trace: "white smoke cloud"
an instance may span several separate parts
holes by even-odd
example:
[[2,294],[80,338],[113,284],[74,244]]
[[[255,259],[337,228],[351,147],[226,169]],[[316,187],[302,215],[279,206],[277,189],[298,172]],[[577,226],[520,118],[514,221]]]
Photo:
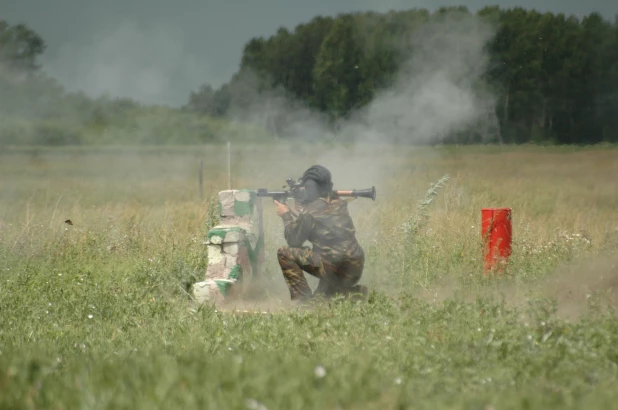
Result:
[[[208,76],[208,62],[202,60],[188,50],[182,30],[171,26],[159,26],[144,28],[131,21],[123,21],[112,27],[106,26],[104,30],[100,30],[90,39],[78,39],[61,47],[55,58],[47,63],[47,70],[70,90],[80,90],[91,96],[96,97],[107,94],[113,97],[128,97],[144,103],[155,104],[178,105],[185,103],[191,90],[197,88]],[[183,84],[184,88],[177,85]]]
[[392,141],[397,140],[419,143],[438,142],[450,133],[463,131],[482,122],[492,121],[495,103],[494,97],[479,87],[479,81],[486,68],[487,58],[484,48],[493,35],[492,27],[474,15],[460,15],[453,17],[449,15],[441,21],[427,23],[414,33],[413,44],[414,53],[401,70],[393,87],[378,94],[360,116],[362,128],[352,122],[348,126],[356,132],[361,132],[366,140]]
[[475,128],[484,138],[491,139],[497,135],[495,109],[495,99],[482,83],[481,78],[487,66],[488,58],[485,47],[494,34],[494,29],[490,24],[471,14],[459,13],[445,15],[439,20],[434,20],[421,26],[413,35],[411,40],[413,53],[397,74],[393,87],[378,92],[369,104],[346,120],[340,121],[337,131],[332,135],[324,116],[280,95],[271,96],[263,94],[249,108],[233,114],[233,119],[245,122],[250,122],[276,130],[285,138],[299,138],[306,141],[330,135],[334,138],[348,141],[352,139],[358,142],[384,142],[403,141],[411,143],[439,143],[445,136]]
[[[299,155],[297,174],[317,162],[332,170],[338,189],[367,188],[373,185],[379,186],[394,173],[392,159],[380,156],[380,146],[398,142],[417,144],[438,143],[445,137],[454,133],[472,130],[488,140],[494,140],[499,132],[495,109],[495,98],[482,84],[481,78],[487,66],[488,57],[485,47],[495,33],[492,26],[475,16],[463,14],[449,15],[421,26],[412,36],[413,54],[398,73],[393,87],[379,92],[367,106],[339,124],[338,131],[332,131],[322,115],[307,108],[299,108],[297,103],[281,96],[273,97],[263,95],[250,108],[233,116],[234,121],[251,122],[270,127],[282,118],[281,136],[285,140],[308,142],[324,137],[347,144],[324,148],[318,157]],[[384,194],[384,190],[378,190],[378,199]]]

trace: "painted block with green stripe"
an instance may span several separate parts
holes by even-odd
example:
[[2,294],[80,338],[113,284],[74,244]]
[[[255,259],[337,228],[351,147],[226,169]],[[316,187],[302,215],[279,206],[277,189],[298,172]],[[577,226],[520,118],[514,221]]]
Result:
[[194,284],[193,285],[193,295],[195,300],[198,304],[209,303],[220,303],[224,301],[226,297],[230,297],[234,289],[234,280],[218,279],[208,279]]
[[244,190],[231,190],[221,191],[219,194],[219,202],[222,217],[240,217],[250,215],[253,213],[254,208],[257,198],[257,192],[255,191],[242,189]]
[[241,234],[244,235],[246,231],[241,226],[237,225],[227,225],[221,224],[214,227],[208,232],[207,237],[207,244],[217,244],[237,242],[241,240]]
[[253,213],[255,204],[257,197],[256,191],[244,190],[240,190],[234,193],[234,212],[235,216],[241,216],[239,217],[250,215]]
[[208,232],[206,241],[208,256],[208,265],[205,276],[205,280],[196,292],[196,300],[221,301],[241,293],[245,285],[258,275],[261,270],[264,258],[263,251],[264,240],[263,235],[261,199],[257,197],[256,191],[246,190],[229,190],[219,192],[219,201],[221,213],[221,219],[220,224],[214,227]]

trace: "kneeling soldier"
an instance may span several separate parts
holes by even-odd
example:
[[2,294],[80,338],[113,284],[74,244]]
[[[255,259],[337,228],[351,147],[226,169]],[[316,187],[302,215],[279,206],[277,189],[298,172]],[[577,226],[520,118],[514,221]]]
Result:
[[[283,247],[278,250],[277,257],[292,299],[301,301],[319,295],[329,298],[338,294],[347,295],[353,293],[367,294],[367,287],[357,284],[363,273],[365,254],[355,236],[355,228],[347,207],[348,202],[338,197],[334,191],[330,171],[318,164],[308,169],[301,178],[303,198],[296,199],[296,209],[300,212],[296,220],[287,206],[275,201],[277,214],[281,217],[284,223],[284,235],[289,247]],[[302,271],[319,278],[319,284],[313,294]],[[312,248],[303,246],[306,240],[312,244]]]

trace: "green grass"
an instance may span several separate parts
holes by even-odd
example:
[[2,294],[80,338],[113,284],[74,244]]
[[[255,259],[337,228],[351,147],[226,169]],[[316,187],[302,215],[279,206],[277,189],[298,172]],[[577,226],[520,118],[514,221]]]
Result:
[[[275,250],[283,244],[281,223],[268,203],[264,203],[267,261],[259,286],[270,298],[255,300],[256,306],[269,313],[240,313],[205,305],[194,314],[187,288],[204,276],[207,260],[202,242],[213,221],[211,198],[227,186],[224,145],[157,149],[13,149],[0,158],[0,408],[127,409],[155,408],[306,409],[424,408],[431,409],[611,408],[618,398],[618,326],[611,292],[618,283],[618,228],[615,148],[568,150],[557,148],[431,148],[351,147],[302,147],[302,155],[295,158],[292,144],[276,146],[233,146],[233,187],[275,189],[317,161],[332,168],[337,189],[377,187],[377,201],[357,200],[350,205],[360,239],[367,252],[367,268],[362,281],[374,290],[365,304],[338,300],[307,310],[289,309],[287,291],[276,263]],[[499,277],[483,277],[480,247],[480,208],[491,206],[513,207],[514,253],[506,274]],[[426,207],[419,207],[430,186],[446,174],[450,176]],[[204,196],[200,197],[197,181],[200,160],[204,160]],[[417,221],[412,231],[403,229],[408,221]]]

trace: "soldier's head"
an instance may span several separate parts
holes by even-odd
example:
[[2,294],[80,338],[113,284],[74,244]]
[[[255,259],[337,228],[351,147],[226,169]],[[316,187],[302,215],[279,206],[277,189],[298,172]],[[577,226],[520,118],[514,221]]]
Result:
[[302,184],[304,188],[304,198],[303,203],[308,203],[314,201],[320,197],[325,198],[331,193],[333,185],[332,180],[332,176],[329,170],[323,166],[319,165],[314,165],[305,171],[301,179]]

